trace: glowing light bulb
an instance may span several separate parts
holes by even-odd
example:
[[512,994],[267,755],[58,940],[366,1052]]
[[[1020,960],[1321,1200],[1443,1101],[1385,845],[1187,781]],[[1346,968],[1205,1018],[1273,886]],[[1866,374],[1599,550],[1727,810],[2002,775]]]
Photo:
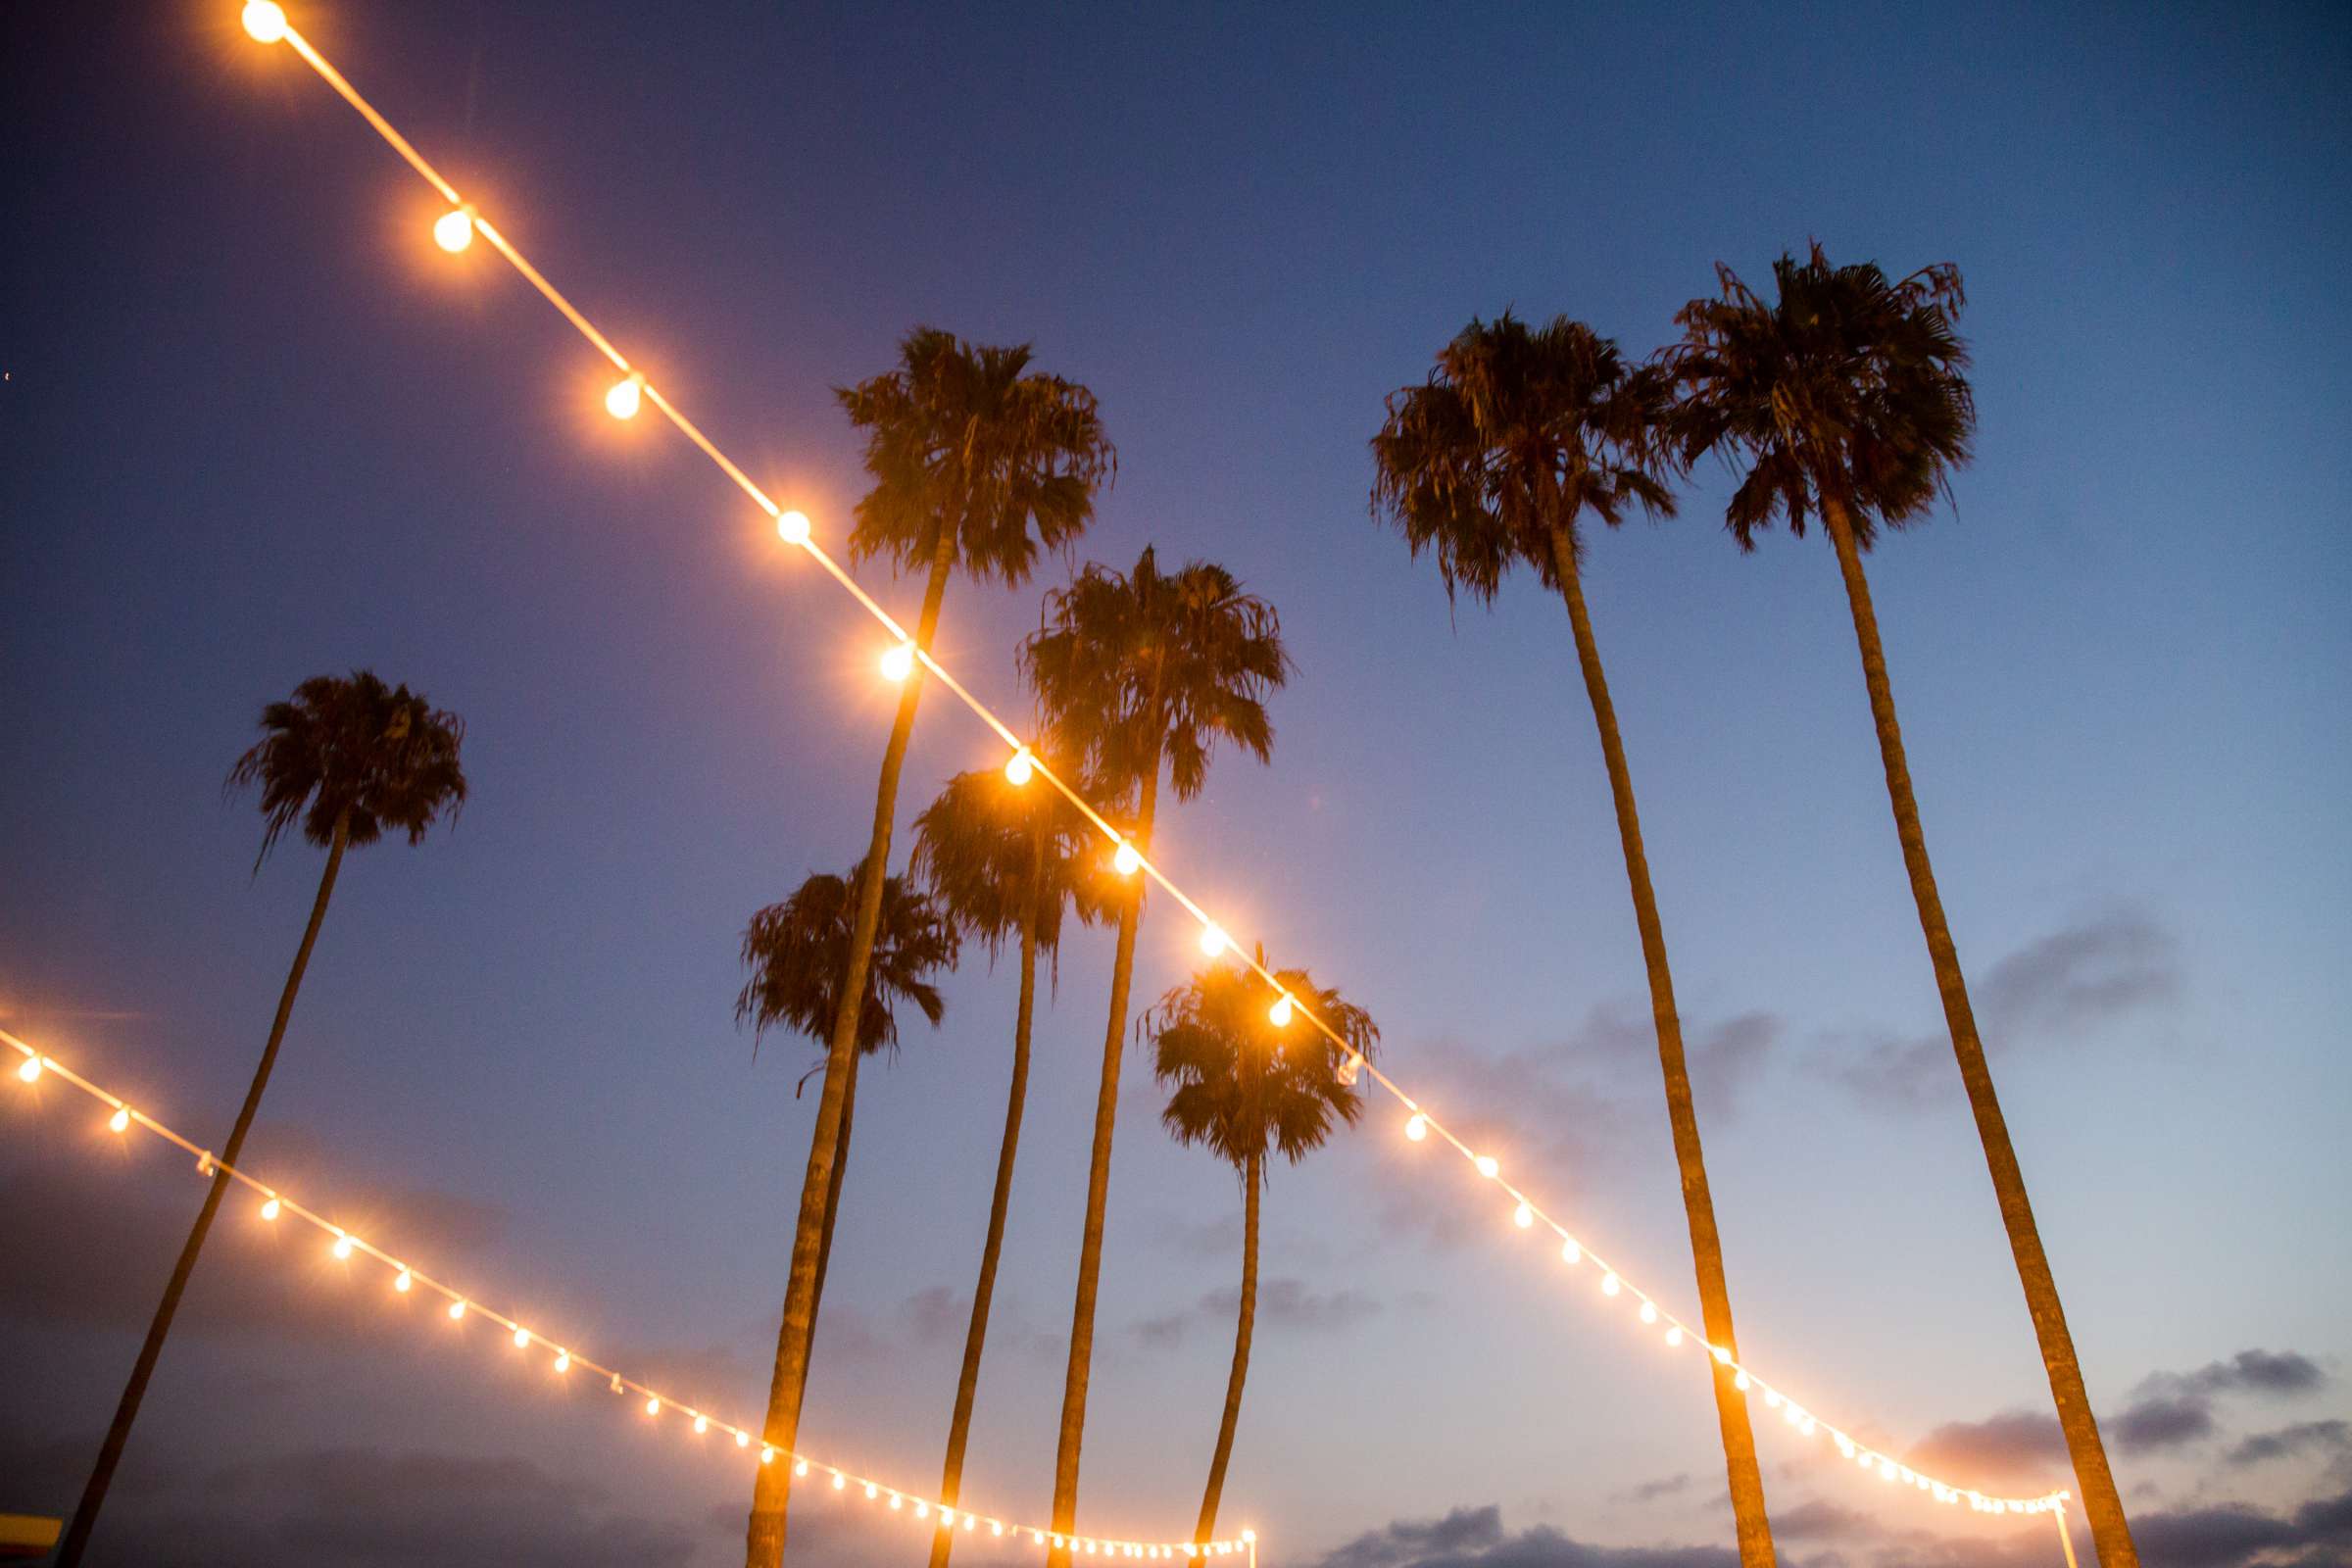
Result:
[[1142,855],[1130,844],[1122,841],[1113,854],[1113,868],[1121,875],[1134,875],[1142,863]]
[[1890,1459],[1881,1460],[1880,1469],[1883,1479],[1891,1482],[1897,1477],[1897,1465]]
[[1001,1521],[992,1521],[992,1535],[996,1537],[1001,1538],[1004,1534],[1004,1527]]
[[1605,1275],[1601,1285],[1601,1289],[1604,1295],[1613,1297],[1619,1294],[1621,1289],[1621,1283],[1615,1273],[1611,1272]]
[[[795,1477],[806,1477],[808,1472],[808,1464],[805,1458],[796,1460],[793,1470]],[[763,1463],[773,1458],[773,1449],[763,1449]]]
[[645,380],[641,373],[633,372],[609,390],[604,401],[609,414],[615,418],[626,420],[635,416],[641,410]]
[[1479,1155],[1474,1162],[1481,1176],[1490,1179],[1494,1179],[1498,1173],[1498,1161],[1492,1155]]
[[531,1338],[529,1331],[517,1325],[513,1334],[513,1342],[516,1348],[528,1348]]
[[811,537],[811,526],[809,518],[803,513],[797,510],[789,510],[780,514],[777,520],[777,530],[780,538],[787,544],[798,545],[807,545]]
[[749,1446],[750,1437],[749,1433],[738,1429],[734,1435],[736,1443],[739,1447]]
[[1783,1402],[1782,1396],[1777,1390],[1766,1390],[1765,1401],[1768,1408],[1780,1408]]
[[609,1387],[611,1393],[617,1395],[624,1392],[622,1380],[616,1372],[611,1375]]
[[975,1517],[967,1513],[963,1517],[962,1527],[967,1533],[974,1530],[976,1523]]
[[28,1084],[37,1081],[43,1070],[42,1062],[38,1056],[27,1055],[18,1069],[17,1074],[21,1080]]
[[260,1209],[261,1217],[267,1221],[274,1221],[280,1214],[282,1207],[280,1200],[273,1195],[265,1201]]
[[1645,1300],[1642,1303],[1639,1315],[1643,1324],[1654,1324],[1658,1318],[1657,1310],[1652,1302]]
[[453,254],[461,253],[470,246],[474,234],[473,221],[474,210],[469,203],[452,210],[435,220],[432,231],[435,243],[446,252]]
[[398,1273],[394,1282],[394,1291],[405,1294],[410,1291],[413,1285],[413,1277],[411,1271],[404,1266]]
[[832,1478],[832,1486],[834,1490],[841,1491],[845,1489],[847,1484],[846,1476],[836,1470]]
[[875,1484],[868,1482],[864,1488],[864,1494],[867,1499],[871,1500],[878,1495],[878,1489]]
[[214,1163],[209,1152],[199,1153],[196,1163],[197,1173],[201,1176],[211,1176],[214,1172]]
[[1743,1392],[1749,1389],[1751,1385],[1751,1380],[1743,1370],[1735,1374],[1734,1383],[1737,1390]]
[[1269,1009],[1269,1020],[1277,1028],[1287,1027],[1292,1020],[1295,1008],[1292,998],[1286,994],[1279,997]]
[[894,1492],[889,1495],[889,1507],[895,1511],[903,1508],[904,1499],[901,1494]]
[[1521,1229],[1527,1229],[1533,1226],[1536,1217],[1531,1205],[1523,1200],[1514,1210],[1513,1219],[1515,1226]]
[[927,1504],[919,1500],[915,1503],[914,1510],[915,1517],[920,1518],[928,1517],[929,1510]]
[[1567,1263],[1573,1265],[1580,1261],[1582,1253],[1578,1243],[1574,1239],[1563,1240],[1561,1250],[1562,1259]]
[[553,1363],[553,1370],[560,1374],[567,1372],[571,1364],[571,1359],[567,1350],[560,1349]]
[[912,645],[901,641],[881,655],[880,669],[884,678],[893,682],[902,682],[908,678],[914,668],[914,657]]
[[130,1116],[126,1107],[119,1107],[110,1118],[108,1124],[110,1131],[119,1134],[125,1132],[130,1122]]
[[347,1235],[339,1235],[332,1248],[332,1255],[339,1260],[348,1260],[352,1254],[354,1248],[353,1240]]
[[1732,1360],[1732,1351],[1726,1347],[1717,1346],[1712,1348],[1713,1357],[1719,1365],[1728,1365]]
[[1016,787],[1025,786],[1032,778],[1034,771],[1034,759],[1025,747],[1016,751],[1007,761],[1004,770],[1007,782]]
[[1229,945],[1229,939],[1221,929],[1212,923],[1203,927],[1199,939],[1200,950],[1206,956],[1213,958],[1221,955]]
[[1669,1328],[1665,1336],[1665,1343],[1671,1348],[1680,1347],[1684,1341],[1684,1332],[1680,1326],[1674,1326]]
[[660,1413],[661,1401],[658,1396],[649,1396],[645,1403],[645,1413],[649,1416],[656,1416]]
[[698,1434],[708,1433],[709,1425],[708,1417],[698,1414],[693,1424],[693,1431]]
[[1419,1142],[1426,1139],[1428,1131],[1427,1117],[1416,1112],[1405,1124],[1405,1135],[1410,1141]]
[[1257,1540],[1253,1528],[1246,1528],[1242,1533],[1241,1538],[1244,1543],[1251,1543]]
[[461,1298],[452,1301],[448,1309],[448,1316],[454,1320],[462,1319],[465,1315],[466,1310],[466,1303]]
[[288,31],[288,23],[282,8],[272,0],[248,0],[241,13],[242,25],[252,38],[260,43],[272,44],[281,41]]

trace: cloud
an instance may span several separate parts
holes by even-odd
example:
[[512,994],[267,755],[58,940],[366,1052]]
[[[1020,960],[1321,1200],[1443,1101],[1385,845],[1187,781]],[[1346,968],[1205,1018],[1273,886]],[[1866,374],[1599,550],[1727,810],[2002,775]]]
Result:
[[1908,1451],[1904,1458],[1916,1467],[1948,1477],[1969,1476],[1967,1484],[1990,1490],[2030,1490],[2055,1480],[2067,1469],[2068,1457],[2062,1430],[2055,1414],[2011,1409],[1980,1421],[1956,1421],[1937,1427]]
[[2298,1568],[2339,1568],[2352,1561],[2352,1492],[2307,1501],[2289,1513],[2274,1513],[2238,1502],[2137,1514],[2132,1521],[2133,1537],[2145,1560],[2169,1568],[2255,1568],[2259,1565],[2291,1564]]
[[2228,1451],[2226,1458],[2233,1465],[2252,1465],[2313,1452],[2339,1453],[2352,1450],[2352,1424],[2338,1418],[2299,1423],[2246,1437]]
[[[1330,1293],[1317,1293],[1296,1278],[1280,1277],[1260,1283],[1254,1322],[1257,1328],[1303,1329],[1327,1334],[1345,1329],[1380,1313],[1383,1304],[1367,1293],[1349,1286]],[[1170,1348],[1182,1343],[1196,1326],[1209,1323],[1230,1334],[1239,1312],[1239,1288],[1204,1293],[1192,1306],[1140,1321],[1131,1330],[1140,1344],[1154,1349]]]
[[1675,1475],[1646,1481],[1616,1494],[1616,1500],[1638,1503],[1645,1503],[1661,1497],[1683,1494],[1692,1486],[1692,1476],[1686,1471]]
[[1457,1508],[1439,1519],[1397,1520],[1341,1545],[1320,1559],[1319,1568],[1737,1568],[1738,1552],[1725,1546],[1601,1546],[1579,1542],[1547,1526],[1513,1534],[1503,1531],[1498,1505]]
[[2120,1450],[2145,1452],[2182,1446],[2212,1437],[2218,1428],[2208,1398],[2198,1394],[2176,1396],[2155,1396],[2136,1400],[2101,1423],[2103,1433]]

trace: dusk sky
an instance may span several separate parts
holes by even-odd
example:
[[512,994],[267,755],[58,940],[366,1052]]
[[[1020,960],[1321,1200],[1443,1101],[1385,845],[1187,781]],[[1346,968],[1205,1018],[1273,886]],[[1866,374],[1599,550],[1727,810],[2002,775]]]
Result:
[[[1962,270],[1980,420],[1975,460],[1921,526],[1884,539],[1870,562],[1912,769],[1990,1057],[2142,1553],[2167,1568],[2352,1564],[2352,14],[2341,7],[944,8],[368,3],[287,4],[294,22],[653,377],[783,502],[837,541],[866,479],[831,389],[890,368],[911,326],[1007,342],[1098,396],[1120,466],[1072,561],[949,592],[939,651],[977,692],[1024,712],[1012,648],[1077,562],[1214,560],[1278,608],[1298,672],[1273,700],[1270,766],[1226,754],[1200,799],[1162,810],[1156,856],[1242,939],[1369,1009],[1383,1066],[1678,1310],[1696,1315],[1690,1252],[1611,803],[1565,616],[1531,577],[1450,607],[1436,568],[1367,514],[1381,401],[1474,317],[1569,315],[1645,355],[1723,262],[1753,281],[1811,239],[1896,275],[1948,260]],[[220,784],[264,707],[307,676],[367,666],[463,714],[471,797],[420,849],[386,843],[347,860],[246,1165],[487,1300],[680,1397],[756,1426],[766,1393],[814,1086],[793,1093],[814,1049],[772,1033],[755,1057],[732,1010],[745,920],[861,852],[895,690],[875,675],[881,633],[665,424],[600,407],[610,369],[487,249],[435,251],[440,205],[291,52],[252,43],[232,1],[13,7],[0,14],[0,1024],[202,1141],[225,1138],[315,891],[319,858],[291,837],[255,871],[262,823]],[[1590,536],[1586,586],[1640,791],[1745,1354],[1816,1410],[1964,1486],[2070,1487],[2050,1396],[1950,1051],[1886,805],[1844,596],[1826,541],[1775,533],[1743,557],[1722,526],[1724,472],[1703,465],[1679,517]],[[1264,1298],[1222,1520],[1263,1536],[1268,1568],[1727,1568],[1737,1561],[1715,1416],[1699,1356],[1666,1349],[1376,1097],[1363,1123],[1265,1192]],[[200,1268],[100,1528],[94,1562],[723,1565],[740,1559],[746,1458],[652,1421],[230,1200]],[[808,1451],[935,1491],[1004,1110],[1011,965],[972,954],[892,1062],[864,1078],[802,1439]],[[202,1187],[176,1151],[108,1133],[61,1083],[0,1088],[0,1512],[70,1513]],[[1240,1269],[1241,1195],[1230,1169],[1163,1134],[1141,1050],[1128,1054],[1080,1499],[1081,1529],[1170,1539],[1190,1533],[1221,1398]],[[1111,942],[1068,944],[1042,1013],[1004,1273],[965,1476],[975,1506],[1043,1519],[1049,1500]],[[1807,1568],[2057,1563],[2047,1519],[1988,1521],[1878,1483],[1757,1409],[1765,1480],[1785,1561]],[[883,1513],[796,1494],[793,1561],[903,1564],[925,1536]],[[926,694],[899,804],[904,827],[951,775],[1003,750],[941,691]],[[1183,912],[1147,905],[1138,1006],[1199,960]],[[875,562],[859,579],[910,621],[919,587]]]

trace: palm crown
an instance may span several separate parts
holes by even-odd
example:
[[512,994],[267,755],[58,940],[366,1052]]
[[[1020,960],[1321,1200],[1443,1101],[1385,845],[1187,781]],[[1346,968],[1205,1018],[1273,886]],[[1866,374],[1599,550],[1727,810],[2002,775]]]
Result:
[[416,845],[443,812],[462,809],[467,790],[460,760],[465,727],[458,714],[435,709],[404,685],[389,689],[372,671],[361,669],[347,677],[314,676],[298,686],[290,700],[269,703],[260,719],[266,736],[237,760],[226,781],[229,792],[259,784],[267,826],[257,866],[287,827],[300,820],[305,839],[321,848],[331,845],[340,819],[350,847],[371,845],[387,830],[402,832]]
[[1564,316],[1536,330],[1507,313],[1491,324],[1475,319],[1442,351],[1426,384],[1400,389],[1387,399],[1388,418],[1371,443],[1376,469],[1371,507],[1396,523],[1414,554],[1433,548],[1449,593],[1459,584],[1489,602],[1514,563],[1530,564],[1547,587],[1560,588],[1552,529],[1565,528],[1575,546],[1577,521],[1585,511],[1616,526],[1632,505],[1660,515],[1673,514],[1674,500],[1655,468],[1652,435],[1665,403],[1665,379],[1654,370],[1627,366],[1615,343]]
[[1195,561],[1171,575],[1158,570],[1154,549],[1147,547],[1128,575],[1090,563],[1068,586],[1048,595],[1044,627],[1023,645],[1022,664],[1050,714],[1083,740],[1089,756],[1113,789],[1136,781],[1163,756],[1180,800],[1199,794],[1216,744],[1228,740],[1267,761],[1273,734],[1262,699],[1285,682],[1291,667],[1273,606],[1249,593],[1224,566]]
[[1848,514],[1859,547],[1870,548],[1879,518],[1897,528],[1927,513],[1951,467],[1967,462],[1976,414],[1964,370],[1970,361],[1952,320],[1965,302],[1960,275],[1951,265],[1938,263],[1892,283],[1875,263],[1833,268],[1817,243],[1804,261],[1787,254],[1773,265],[1779,299],[1765,302],[1727,268],[1718,265],[1719,298],[1691,300],[1675,318],[1687,335],[1664,356],[1678,390],[1671,425],[1685,463],[1711,450],[1745,459],[1750,466],[1727,507],[1726,523],[1743,549],[1778,515],[1800,537],[1827,490]]
[[899,566],[928,564],[947,529],[958,564],[971,575],[997,575],[1009,585],[1026,579],[1039,547],[1065,551],[1092,518],[1094,490],[1115,471],[1115,451],[1103,432],[1092,392],[1060,377],[1027,372],[1031,348],[969,345],[941,329],[917,326],[901,344],[901,368],[835,392],[853,424],[866,432],[865,466],[876,483],[858,504],[850,544],[854,560],[887,553]]
[[[1345,1053],[1325,1036],[1302,1025],[1280,1030],[1269,1019],[1263,988],[1243,971],[1218,963],[1166,994],[1142,1025],[1153,1037],[1154,1076],[1171,1091],[1161,1118],[1171,1135],[1183,1144],[1202,1146],[1238,1167],[1275,1152],[1294,1163],[1326,1142],[1336,1125],[1357,1121],[1364,1106],[1360,1093],[1341,1075]],[[1276,976],[1283,989],[1364,1054],[1372,1050],[1379,1032],[1366,1011],[1316,986],[1303,970],[1285,970]]]
[[[859,865],[846,877],[813,873],[785,901],[758,910],[746,928],[741,956],[752,972],[736,1003],[736,1021],[753,1021],[756,1041],[770,1026],[783,1025],[823,1042],[837,1014]],[[898,1044],[897,1004],[911,1003],[935,1028],[944,1016],[944,1002],[927,977],[956,961],[960,944],[956,930],[930,899],[901,876],[885,879],[879,920],[858,1027],[857,1050],[864,1055]]]
[[[1055,791],[1042,788],[1015,788],[994,769],[962,772],[953,777],[936,800],[916,818],[911,866],[947,918],[983,944],[993,960],[1005,939],[1018,933],[1025,918],[1035,918],[1034,940],[1041,951],[1056,954],[1065,911],[1073,905],[1079,919],[1092,924],[1105,907],[1091,878],[1082,874],[1083,853],[1092,836]],[[1050,744],[1037,748],[1059,775],[1070,776],[1071,770]]]

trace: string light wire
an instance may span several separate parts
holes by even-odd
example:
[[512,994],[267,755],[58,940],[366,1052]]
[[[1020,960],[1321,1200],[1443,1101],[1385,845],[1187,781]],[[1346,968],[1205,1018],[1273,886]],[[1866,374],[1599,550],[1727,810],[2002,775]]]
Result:
[[[612,1393],[637,1396],[648,1419],[673,1412],[687,1417],[695,1436],[721,1433],[740,1450],[760,1445],[757,1463],[790,1462],[797,1477],[817,1473],[832,1478],[831,1491],[847,1495],[854,1485],[863,1497],[888,1496],[894,1509],[910,1504],[917,1519],[937,1515],[937,1529],[989,1530],[993,1538],[1028,1538],[1036,1545],[1070,1544],[1082,1553],[1169,1561],[1194,1557],[1254,1556],[1255,1531],[1200,1544],[1077,1535],[939,1501],[805,1453],[764,1444],[755,1431],[669,1396],[504,1313],[343,1227],[245,1170],[224,1163],[164,1122],[3,1029],[0,1042],[20,1054],[19,1081],[30,1085],[54,1076],[113,1111],[105,1125],[119,1133],[133,1125],[196,1157],[199,1177],[221,1173],[263,1200],[258,1212],[269,1222],[291,1218],[309,1224],[328,1240],[330,1253],[342,1260],[361,1253],[392,1272],[391,1288],[402,1295],[429,1292],[443,1298],[453,1322],[479,1317],[499,1327],[516,1348],[547,1353],[553,1374],[567,1376],[575,1369],[605,1383]],[[27,1077],[21,1068],[28,1060],[41,1070]]]
[[[778,526],[781,538],[806,553],[939,683],[1074,808],[1113,847],[1120,871],[1139,870],[1200,923],[1203,949],[1215,956],[1229,956],[1258,977],[1335,1048],[1346,1070],[1365,1073],[1407,1111],[1406,1134],[1417,1143],[1434,1131],[1495,1186],[1514,1214],[1521,1208],[1560,1240],[1564,1257],[1578,1251],[1601,1272],[1606,1295],[1626,1298],[1645,1325],[1662,1324],[1670,1348],[1690,1345],[1730,1371],[1742,1387],[1759,1389],[1801,1437],[1828,1436],[1843,1455],[1889,1481],[1899,1481],[1943,1501],[1988,1512],[2048,1512],[2071,1494],[2060,1491],[2034,1496],[2004,1496],[1965,1488],[1916,1471],[1815,1413],[1639,1288],[1526,1193],[1499,1177],[1497,1159],[1473,1149],[1299,999],[1288,993],[1252,948],[1233,942],[1219,923],[978,698],[908,633],[813,536],[801,513],[787,513],[654,384],[485,218],[481,217],[268,0],[253,0],[274,12],[281,38],[418,173],[471,222],[485,240],[616,369],[639,386],[643,397]],[[277,41],[252,26],[248,5],[248,29],[265,42]]]

